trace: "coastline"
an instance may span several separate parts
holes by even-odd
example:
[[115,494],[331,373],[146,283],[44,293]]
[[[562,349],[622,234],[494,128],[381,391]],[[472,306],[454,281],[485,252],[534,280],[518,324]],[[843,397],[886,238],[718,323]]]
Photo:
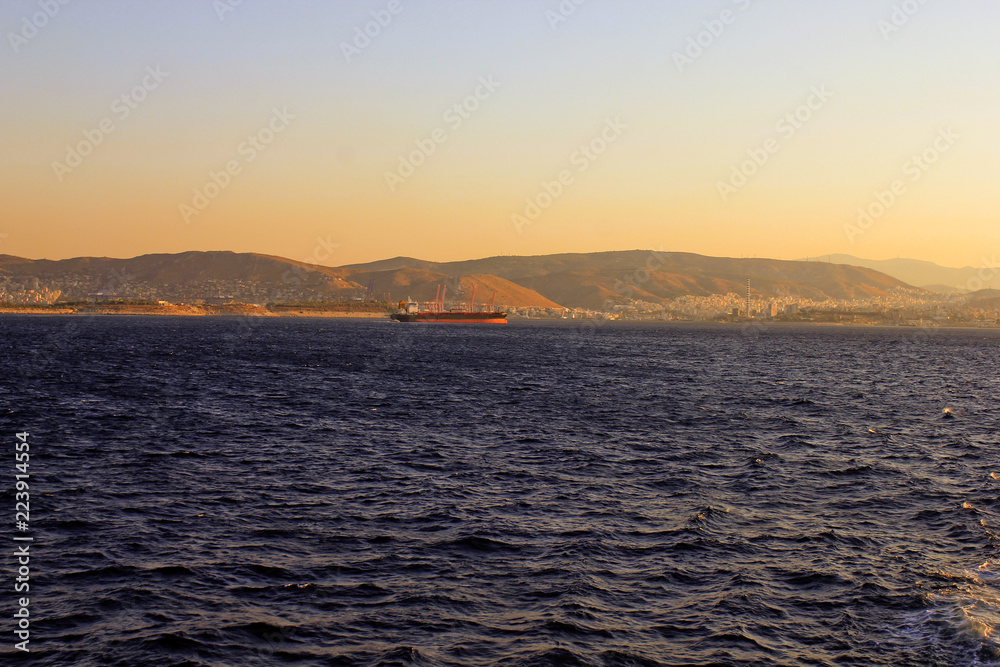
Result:
[[[118,316],[240,317],[285,318],[362,319],[389,319],[389,312],[353,311],[339,311],[307,308],[280,308],[273,310],[265,307],[241,305],[219,306],[171,305],[162,306],[140,305],[121,305],[49,307],[15,306],[0,307],[0,317],[7,315]],[[998,330],[1000,325],[983,323],[943,324],[894,324],[882,322],[863,323],[810,321],[758,320],[727,322],[646,319],[624,320],[537,318],[510,318],[510,323],[545,323],[571,327],[577,325],[619,326],[652,325],[667,327],[695,327],[709,325],[732,328],[752,327],[758,333],[771,328],[805,327],[826,328],[880,328],[923,331],[948,330]]]
[[0,307],[0,315],[63,315],[84,316],[91,315],[114,316],[176,316],[209,317],[213,316],[234,317],[308,317],[370,319],[388,318],[388,313],[379,311],[338,311],[303,308],[272,310],[266,307],[242,305],[220,306],[175,305],[116,305],[55,307],[15,306]]

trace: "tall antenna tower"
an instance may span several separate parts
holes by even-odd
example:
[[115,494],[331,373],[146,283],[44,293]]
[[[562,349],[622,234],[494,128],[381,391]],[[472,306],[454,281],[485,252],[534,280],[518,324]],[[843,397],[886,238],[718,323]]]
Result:
[[750,319],[751,317],[751,310],[750,306],[751,302],[751,280],[749,276],[747,279],[747,291],[746,308],[747,318]]

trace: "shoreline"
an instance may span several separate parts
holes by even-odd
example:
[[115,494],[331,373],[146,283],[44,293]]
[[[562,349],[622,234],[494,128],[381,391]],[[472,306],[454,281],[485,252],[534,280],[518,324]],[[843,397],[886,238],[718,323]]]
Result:
[[64,307],[0,307],[0,316],[13,315],[130,316],[170,316],[193,317],[250,317],[273,318],[304,317],[369,319],[388,318],[389,312],[341,311],[329,311],[302,309],[273,311],[263,307],[249,306],[230,307],[226,306],[137,306],[127,305],[125,306],[81,307],[70,306]]
[[[365,312],[329,311],[302,309],[274,311],[261,307],[173,306],[135,306],[88,308],[14,307],[0,308],[0,317],[7,315],[42,315],[82,317],[94,316],[218,317],[295,318],[389,320],[389,312]],[[591,325],[604,326],[653,326],[674,327],[711,326],[730,328],[753,326],[759,331],[771,328],[804,327],[877,328],[908,330],[999,330],[1000,325],[991,323],[975,324],[937,324],[920,326],[913,324],[794,321],[752,320],[737,322],[716,322],[710,321],[642,319],[632,320],[568,319],[554,318],[511,318],[508,323],[545,323],[570,327]]]

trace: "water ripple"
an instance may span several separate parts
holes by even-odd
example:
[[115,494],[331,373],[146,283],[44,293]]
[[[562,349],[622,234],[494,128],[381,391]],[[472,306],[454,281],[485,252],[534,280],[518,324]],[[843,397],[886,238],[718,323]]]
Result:
[[606,326],[586,335],[572,325],[424,327],[372,321],[276,320],[253,324],[225,318],[95,318],[82,321],[57,351],[44,347],[66,318],[11,316],[0,319],[6,369],[42,354],[49,362],[34,376],[2,379],[9,422],[33,432],[33,526],[39,553],[30,665],[111,665],[977,665],[1000,664],[1000,494],[991,455],[1000,443],[991,360],[1000,337],[995,332],[949,331],[902,345],[906,333],[891,329],[772,327],[752,340],[727,327]]

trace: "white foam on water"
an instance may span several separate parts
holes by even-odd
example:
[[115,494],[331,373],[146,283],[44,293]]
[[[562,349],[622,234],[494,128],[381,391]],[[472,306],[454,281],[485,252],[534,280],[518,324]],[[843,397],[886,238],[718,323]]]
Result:
[[979,567],[957,572],[935,572],[938,578],[950,580],[950,584],[942,585],[935,591],[926,594],[927,609],[908,617],[899,635],[926,647],[928,654],[941,658],[950,655],[956,665],[980,666],[1000,664],[1000,562],[986,561]]

